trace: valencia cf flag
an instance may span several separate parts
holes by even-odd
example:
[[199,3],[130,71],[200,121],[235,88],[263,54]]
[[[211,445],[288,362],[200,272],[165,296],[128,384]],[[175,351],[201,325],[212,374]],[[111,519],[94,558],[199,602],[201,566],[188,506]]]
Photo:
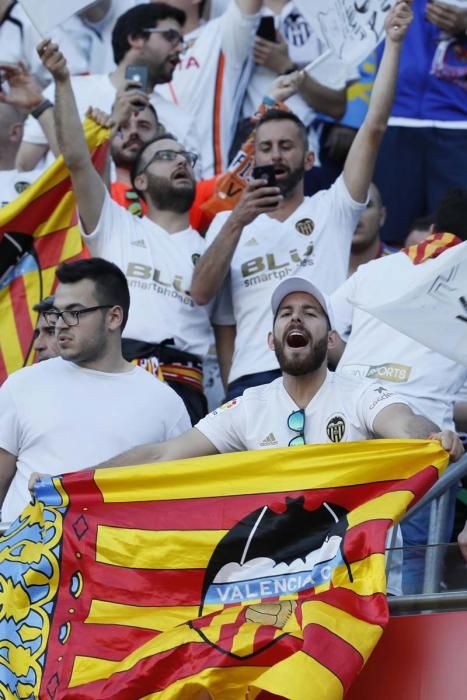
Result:
[[0,690],[2,697],[80,700],[195,699],[237,700],[278,697],[296,700],[340,700],[361,670],[388,623],[385,568],[386,532],[434,483],[447,463],[447,455],[435,441],[379,440],[247,452],[154,465],[85,471],[45,480],[36,486],[36,498],[0,541]]
[[[75,260],[86,254],[80,236],[70,178],[61,156],[36,181],[17,198],[0,210],[0,385],[9,374],[33,361],[32,349],[33,333],[38,314],[31,309],[33,305],[53,293],[55,286],[55,269],[61,262]],[[85,134],[95,167],[100,171],[104,170],[106,142],[108,138],[108,130],[98,126],[92,120],[85,120]]]

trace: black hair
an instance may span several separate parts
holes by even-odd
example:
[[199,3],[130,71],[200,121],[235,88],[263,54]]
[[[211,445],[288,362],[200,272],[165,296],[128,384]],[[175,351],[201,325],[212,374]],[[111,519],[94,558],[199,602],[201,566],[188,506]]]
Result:
[[275,121],[291,121],[297,125],[305,150],[308,150],[308,135],[307,128],[298,116],[292,112],[274,108],[272,108],[265,113],[258,121],[256,125],[256,133],[263,124]]
[[118,17],[112,32],[112,45],[114,61],[117,66],[120,63],[130,48],[128,37],[143,37],[148,34],[144,30],[157,27],[158,22],[167,19],[173,19],[182,26],[186,23],[186,14],[184,11],[164,3],[157,3],[150,3],[137,5]]
[[39,303],[33,305],[33,310],[38,313],[41,314],[50,310],[54,305],[54,296],[48,296],[40,301]]
[[203,15],[203,14],[207,0],[200,0],[198,7],[198,15],[200,19]]
[[428,232],[434,222],[434,214],[430,214],[420,217],[416,218],[413,222],[410,228],[410,232],[414,230],[419,230]]
[[121,307],[123,312],[123,318],[121,326],[122,332],[128,319],[130,300],[128,283],[124,274],[117,265],[98,257],[70,262],[64,262],[57,268],[56,275],[59,281],[64,284],[70,284],[78,282],[84,279],[89,279],[94,282],[97,301],[101,304],[117,305]]
[[132,164],[130,172],[130,179],[134,190],[141,199],[145,200],[145,193],[137,188],[135,184],[135,179],[140,173],[143,167],[141,162],[144,153],[147,148],[158,141],[167,139],[177,141],[179,140],[172,134],[168,132],[160,134],[149,141],[143,144],[137,153]]
[[434,216],[434,229],[436,233],[442,233],[447,232],[455,235],[463,240],[467,240],[467,188],[450,188],[441,198]]

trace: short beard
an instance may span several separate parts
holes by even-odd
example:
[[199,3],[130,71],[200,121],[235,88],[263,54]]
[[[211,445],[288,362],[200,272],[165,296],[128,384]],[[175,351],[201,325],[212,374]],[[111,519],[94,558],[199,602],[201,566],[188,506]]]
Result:
[[284,346],[276,337],[274,340],[275,352],[280,368],[282,372],[292,376],[302,376],[313,372],[320,368],[326,359],[328,348],[328,339],[327,335],[316,342],[316,343],[310,346],[307,355],[299,358],[287,358],[284,350]]
[[180,214],[185,213],[191,209],[195,198],[195,190],[196,186],[194,180],[189,185],[179,186],[175,187],[167,178],[156,176],[148,172],[147,177],[148,186],[145,194],[147,199],[151,200],[152,204],[162,211],[168,211]]
[[290,171],[287,177],[282,181],[278,181],[277,184],[283,197],[286,199],[292,194],[298,184],[303,181],[305,172],[305,170],[303,166]]
[[136,160],[137,152],[133,153],[129,153],[127,157],[123,151],[117,151],[113,149],[111,144],[110,150],[111,156],[114,163],[116,167],[123,168],[130,170]]

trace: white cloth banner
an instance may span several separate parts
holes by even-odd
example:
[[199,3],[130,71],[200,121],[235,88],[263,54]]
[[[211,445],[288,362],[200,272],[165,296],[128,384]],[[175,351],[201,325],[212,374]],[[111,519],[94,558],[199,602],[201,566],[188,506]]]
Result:
[[394,279],[392,299],[383,299],[376,288],[372,296],[373,302],[371,306],[360,302],[358,298],[348,300],[353,304],[410,337],[459,363],[467,366],[467,241],[441,253],[439,257],[417,265],[410,263],[413,268],[411,275],[401,275],[401,279]]
[[341,61],[349,66],[356,66],[362,62],[380,42],[384,37],[384,21],[395,0],[293,0],[301,13],[321,40],[332,52]]
[[18,0],[30,20],[41,36],[46,37],[50,32],[54,28],[76,13],[88,6],[93,4],[93,0]]

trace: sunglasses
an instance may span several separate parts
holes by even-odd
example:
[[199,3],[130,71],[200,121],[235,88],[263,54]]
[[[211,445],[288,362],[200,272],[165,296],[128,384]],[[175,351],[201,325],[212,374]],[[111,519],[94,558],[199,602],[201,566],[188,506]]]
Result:
[[288,428],[293,431],[300,434],[296,436],[289,441],[288,446],[298,446],[305,445],[304,429],[305,425],[305,413],[304,409],[298,409],[290,414],[287,421]]
[[144,32],[149,34],[156,33],[161,35],[171,46],[175,48],[178,44],[184,44],[184,39],[181,33],[173,28],[165,29],[152,28],[148,28],[143,30]]

